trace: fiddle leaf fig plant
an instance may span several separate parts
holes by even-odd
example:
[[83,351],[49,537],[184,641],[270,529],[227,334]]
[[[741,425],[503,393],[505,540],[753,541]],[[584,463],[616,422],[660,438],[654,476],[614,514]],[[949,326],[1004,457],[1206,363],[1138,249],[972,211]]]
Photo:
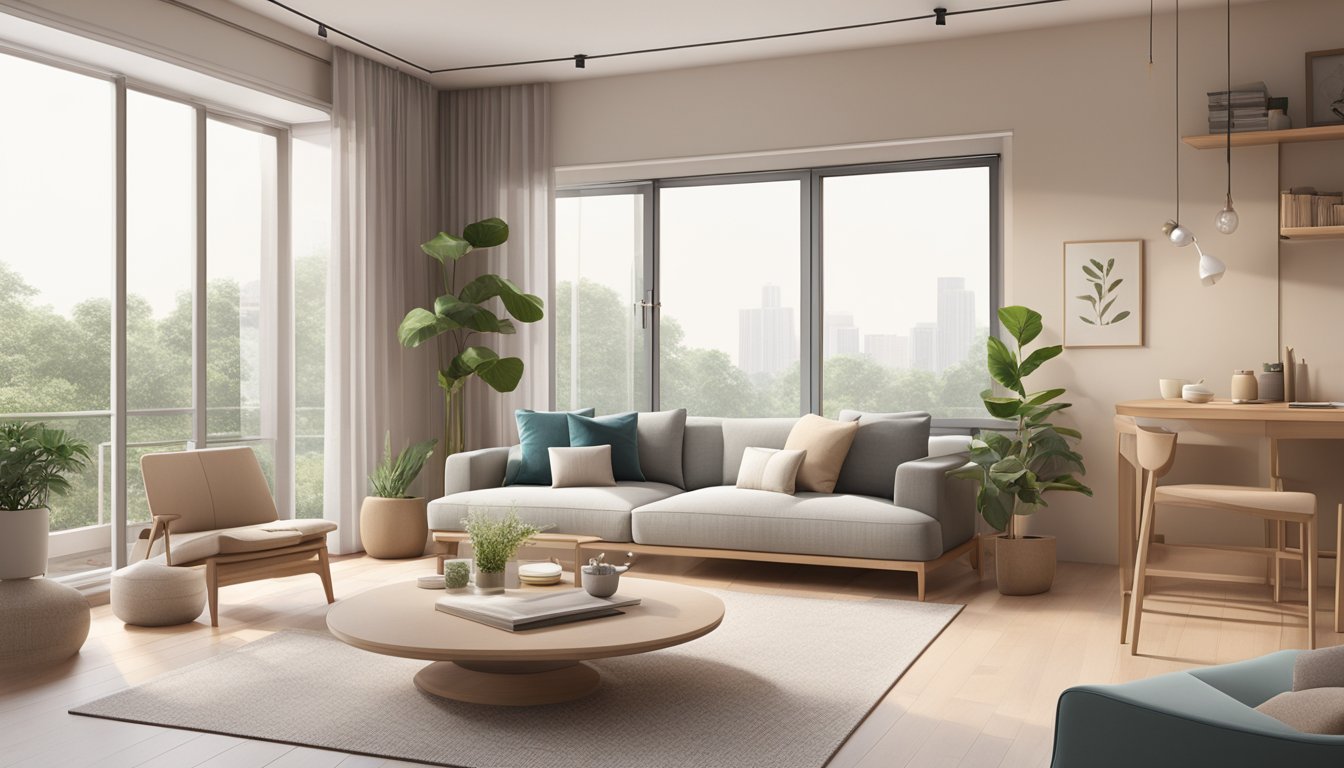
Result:
[[[471,377],[476,376],[497,392],[511,392],[518,386],[524,371],[524,362],[518,357],[504,357],[475,340],[482,334],[516,334],[514,322],[533,323],[544,318],[543,299],[527,292],[506,278],[495,274],[482,274],[459,287],[457,276],[459,262],[474,251],[494,247],[507,242],[509,226],[500,218],[490,218],[468,225],[460,236],[442,232],[421,246],[421,250],[439,263],[445,292],[429,308],[417,307],[408,312],[398,328],[398,339],[404,347],[412,348],[445,335],[448,344],[439,346],[438,383],[443,390],[447,407],[446,449],[449,454],[462,451],[465,443],[462,390]],[[486,304],[497,297],[508,316],[498,314]]]
[[987,342],[987,363],[991,376],[1007,393],[999,396],[987,388],[980,395],[991,417],[1016,420],[1015,429],[1010,432],[981,430],[970,443],[970,464],[948,473],[954,477],[978,481],[980,486],[976,499],[977,510],[992,527],[1015,539],[1015,517],[1034,513],[1047,505],[1044,496],[1049,491],[1069,491],[1092,496],[1092,491],[1073,474],[1085,474],[1083,458],[1068,442],[1082,437],[1078,430],[1053,424],[1049,419],[1072,404],[1055,400],[1066,392],[1062,387],[1028,393],[1025,379],[1043,364],[1062,353],[1062,346],[1042,346],[1023,357],[1024,350],[1043,330],[1042,315],[1021,305],[1000,308],[998,321],[1016,343],[1014,349],[992,335]]

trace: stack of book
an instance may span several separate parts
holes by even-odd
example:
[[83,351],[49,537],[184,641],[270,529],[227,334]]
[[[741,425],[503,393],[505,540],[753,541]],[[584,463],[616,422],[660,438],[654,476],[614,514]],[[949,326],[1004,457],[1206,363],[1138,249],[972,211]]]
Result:
[[557,592],[548,592],[540,595],[504,596],[453,594],[437,599],[435,606],[436,610],[508,631],[520,631],[621,614],[620,608],[637,605],[641,602],[640,598],[623,598],[620,594],[607,598],[594,597],[581,588]]
[[1298,187],[1281,193],[1281,227],[1286,228],[1344,226],[1344,194],[1336,192],[1321,193],[1310,187]]
[[1228,91],[1220,91],[1208,92],[1209,128],[1211,135],[1228,132],[1230,119],[1232,132],[1260,131],[1269,130],[1268,90],[1264,82],[1259,82],[1240,86]]

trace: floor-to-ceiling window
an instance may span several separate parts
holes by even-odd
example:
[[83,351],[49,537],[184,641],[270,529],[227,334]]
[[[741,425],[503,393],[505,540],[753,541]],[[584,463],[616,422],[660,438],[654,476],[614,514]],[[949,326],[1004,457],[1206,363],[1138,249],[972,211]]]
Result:
[[559,408],[594,406],[600,411],[686,407],[693,415],[762,416],[818,412],[832,417],[845,408],[874,411],[927,410],[937,418],[983,417],[978,393],[990,384],[981,349],[994,324],[998,274],[997,156],[971,157],[725,176],[653,180],[619,187],[577,187],[562,190],[557,203],[557,288],[556,389]]

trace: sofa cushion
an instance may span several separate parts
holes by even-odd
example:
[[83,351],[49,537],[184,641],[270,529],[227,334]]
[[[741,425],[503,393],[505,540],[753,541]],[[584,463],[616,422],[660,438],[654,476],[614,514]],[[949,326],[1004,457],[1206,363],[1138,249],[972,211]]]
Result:
[[602,445],[610,446],[610,460],[612,472],[617,481],[646,481],[640,466],[638,446],[637,415],[634,411],[601,417],[590,417],[573,414],[567,414],[570,447],[588,447]]
[[601,488],[558,488],[516,485],[457,493],[429,502],[427,514],[430,530],[463,531],[462,521],[470,509],[479,509],[502,516],[513,508],[522,521],[538,526],[551,525],[547,532],[598,536],[610,542],[631,542],[631,509],[681,493],[680,489],[670,485],[658,483],[619,482],[616,486]]
[[616,481],[613,476],[611,455],[612,447],[608,445],[560,448],[554,447],[549,449],[549,454],[553,488],[578,487],[613,487]]
[[[551,482],[548,449],[552,447],[570,447],[568,412],[538,412],[527,409],[519,409],[515,413],[520,440],[520,447],[517,463],[510,457],[504,480],[506,486],[517,484],[549,486]],[[571,412],[583,416],[592,416],[594,411],[591,407]]]
[[722,475],[718,484],[727,485],[735,484],[744,450],[748,447],[784,448],[790,432],[799,420],[795,418],[724,418],[720,423],[722,438],[721,456],[722,460]]
[[789,495],[794,495],[796,487],[796,476],[806,456],[806,451],[748,447],[744,451],[736,485],[737,488],[767,491]]
[[679,488],[685,488],[683,465],[683,446],[687,411],[683,408],[665,411],[639,413],[637,422],[639,463],[645,480],[673,485]]
[[826,493],[834,492],[841,469],[859,427],[856,423],[836,421],[812,414],[807,414],[800,419],[790,432],[785,444],[787,450],[805,450],[807,454],[798,474],[797,485],[798,490]]
[[937,521],[920,512],[899,507],[886,500],[870,497],[802,492],[792,497],[769,492],[718,486],[688,492],[635,508],[632,517],[633,540],[640,544],[693,547],[894,560],[929,561],[943,553],[941,529]]
[[722,484],[725,470],[723,419],[709,417],[688,417],[686,421],[683,444],[684,489],[690,490]]
[[1320,687],[1282,693],[1257,706],[1256,710],[1304,733],[1332,735],[1344,735],[1344,687]]
[[890,416],[865,416],[855,419],[859,425],[852,444],[842,466],[835,487],[835,492],[892,498],[897,467],[903,463],[927,457],[929,449],[930,414],[922,412],[912,412],[907,414],[894,414]]
[[[337,528],[337,524],[321,519],[293,519],[208,531],[171,534],[172,565],[184,565],[218,555],[238,554],[277,549],[320,539]],[[160,536],[150,553],[152,561],[164,563],[164,540]]]
[[1300,652],[1295,659],[1293,673],[1293,691],[1299,691],[1316,688],[1335,687],[1344,687],[1344,645]]

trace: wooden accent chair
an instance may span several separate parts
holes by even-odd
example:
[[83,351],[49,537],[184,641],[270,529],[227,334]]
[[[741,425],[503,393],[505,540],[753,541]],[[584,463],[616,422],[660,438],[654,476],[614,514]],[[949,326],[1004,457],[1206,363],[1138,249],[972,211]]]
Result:
[[1157,486],[1157,480],[1167,474],[1174,463],[1178,434],[1170,431],[1135,425],[1135,457],[1145,477],[1132,596],[1130,641],[1132,654],[1137,654],[1147,575],[1227,582],[1264,583],[1263,572],[1252,576],[1206,570],[1172,568],[1169,563],[1153,567],[1149,555],[1160,546],[1170,562],[1176,560],[1176,550],[1201,551],[1225,558],[1237,552],[1247,552],[1277,559],[1277,547],[1211,547],[1157,545],[1152,542],[1157,505],[1213,509],[1258,517],[1264,520],[1301,524],[1303,533],[1302,544],[1306,559],[1306,616],[1309,648],[1315,648],[1317,569],[1317,515],[1315,494],[1280,491],[1269,488],[1198,484]]
[[280,520],[264,474],[254,453],[249,447],[228,448],[146,454],[140,462],[153,523],[150,531],[143,531],[135,552],[176,567],[204,566],[212,626],[218,626],[218,588],[226,585],[314,572],[321,578],[328,603],[334,602],[325,535],[338,527],[330,521],[308,519]]

